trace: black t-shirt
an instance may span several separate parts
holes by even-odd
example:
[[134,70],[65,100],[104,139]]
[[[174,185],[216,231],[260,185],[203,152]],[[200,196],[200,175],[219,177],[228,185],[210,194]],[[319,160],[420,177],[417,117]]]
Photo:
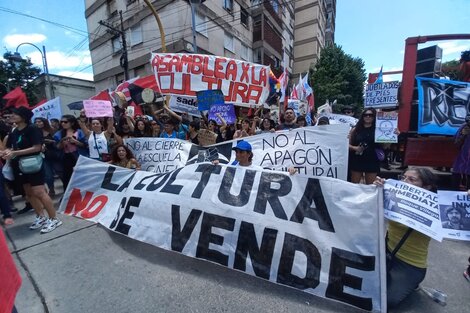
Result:
[[[7,147],[16,150],[21,150],[33,147],[34,145],[43,144],[43,136],[41,130],[36,127],[32,125],[27,125],[24,129],[20,130],[16,128],[12,131],[8,137],[7,143]],[[40,153],[38,152],[30,154],[28,155],[34,155]],[[26,154],[22,156],[27,156]]]

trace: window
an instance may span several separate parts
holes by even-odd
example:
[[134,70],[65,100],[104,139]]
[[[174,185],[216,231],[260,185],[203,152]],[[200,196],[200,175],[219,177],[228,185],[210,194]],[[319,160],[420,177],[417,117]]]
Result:
[[112,43],[113,53],[117,53],[121,51],[122,47],[120,39],[120,37],[115,37],[112,39]]
[[258,26],[261,25],[261,15],[259,15],[253,18],[253,24],[254,26]]
[[117,9],[116,0],[108,0],[107,3],[107,10],[108,16],[109,18],[114,16],[118,14]]
[[262,49],[260,48],[258,48],[253,51],[253,62],[256,63],[261,63],[262,61]]
[[233,11],[233,0],[223,0],[224,4],[223,5],[224,9],[225,9],[231,12]]
[[201,15],[200,13],[196,12],[195,17],[196,31],[201,34],[207,37],[208,37],[207,30],[207,20],[206,16]]
[[245,10],[242,6],[240,9],[240,20],[243,25],[248,28],[249,15],[247,10]]
[[131,47],[132,46],[134,46],[143,42],[142,29],[142,27],[140,23],[136,25],[135,25],[130,28],[130,34],[129,39]]
[[230,34],[226,32],[224,34],[224,48],[232,52],[234,51],[234,43],[233,36]]
[[248,54],[249,48],[245,44],[241,44],[241,51],[240,56],[243,60],[247,61],[251,61],[249,59],[249,52]]

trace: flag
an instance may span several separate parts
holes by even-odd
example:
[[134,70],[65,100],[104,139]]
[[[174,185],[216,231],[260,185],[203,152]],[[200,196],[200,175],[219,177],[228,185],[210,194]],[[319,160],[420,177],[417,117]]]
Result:
[[139,77],[139,76],[126,81],[125,81],[118,85],[114,91],[110,92],[110,96],[113,97],[115,92],[121,91],[126,97],[126,100],[129,101],[131,100],[131,97],[129,89],[129,85],[133,83],[140,78]]
[[278,80],[280,84],[280,89],[281,93],[280,102],[284,102],[286,98],[286,90],[288,82],[288,75],[286,67],[283,72],[279,78],[278,79]]
[[303,78],[301,74],[299,74],[299,79],[298,83],[295,87],[295,88],[297,92],[297,99],[302,100],[306,99],[305,98],[305,92],[303,88]]
[[303,89],[305,92],[305,100],[307,100],[309,109],[312,110],[314,107],[314,95],[312,87],[309,85],[308,80],[308,72],[303,79],[302,83],[303,85]]
[[37,108],[32,109],[33,116],[32,119],[33,122],[35,118],[41,117],[49,120],[54,118],[59,120],[62,116],[62,112],[61,108],[60,97],[55,97],[57,98],[52,99],[41,105],[36,107]]
[[5,103],[5,107],[12,107],[17,108],[23,106],[29,108],[28,100],[27,99],[26,95],[21,88],[22,87],[17,87],[11,91],[4,96],[3,98],[6,102]]
[[102,91],[96,95],[91,97],[90,100],[98,100],[111,101],[110,95],[108,90],[107,89]]
[[373,83],[375,84],[379,84],[383,83],[383,66],[381,66],[381,68],[377,78],[375,82]]

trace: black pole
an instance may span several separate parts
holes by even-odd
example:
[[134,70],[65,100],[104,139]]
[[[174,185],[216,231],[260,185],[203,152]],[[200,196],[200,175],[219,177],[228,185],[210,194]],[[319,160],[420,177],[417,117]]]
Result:
[[123,51],[120,62],[121,67],[123,67],[124,71],[125,79],[126,81],[129,80],[128,65],[128,61],[127,46],[126,37],[123,25],[123,20],[122,11],[123,10],[119,11],[120,15],[121,27],[121,35],[122,39]]

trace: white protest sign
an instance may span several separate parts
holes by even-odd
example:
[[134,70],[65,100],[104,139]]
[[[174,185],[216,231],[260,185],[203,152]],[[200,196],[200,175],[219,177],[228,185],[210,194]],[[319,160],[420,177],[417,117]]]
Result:
[[378,188],[350,183],[333,179],[314,179],[280,172],[251,170],[246,168],[205,163],[189,165],[166,174],[156,174],[143,171],[133,171],[86,158],[80,157],[58,211],[98,223],[113,231],[155,246],[207,261],[282,285],[298,289],[308,293],[374,312],[386,312],[385,251],[383,232],[382,199]]
[[470,240],[470,197],[466,192],[444,191],[438,190],[439,206],[444,238],[447,238],[461,240]]
[[369,84],[368,83],[365,94],[364,108],[381,108],[396,107],[398,104],[398,100],[397,96],[398,90],[400,83],[399,81],[393,81],[391,82],[377,83]]
[[200,111],[198,111],[197,102],[197,101],[196,97],[173,96],[172,96],[170,98],[169,104],[171,109],[176,112],[187,113],[192,116],[200,117],[201,115]]
[[416,230],[438,241],[442,241],[442,230],[439,216],[438,199],[437,194],[422,188],[389,178],[384,185],[384,216],[390,220],[400,223]]
[[270,68],[267,66],[219,56],[195,54],[185,54],[165,53],[159,54],[152,52],[151,65],[162,94],[190,96],[195,97],[197,91],[210,90],[221,90],[224,95],[225,103],[230,103],[248,105],[262,105],[268,97],[270,92],[269,77]]
[[323,113],[319,115],[319,117],[324,116],[328,117],[330,124],[348,124],[351,128],[355,126],[357,123],[358,119],[351,116],[339,114],[329,113]]
[[83,100],[83,103],[86,116],[90,118],[95,117],[113,117],[113,114],[112,105],[110,101],[102,100]]
[[126,145],[132,152],[141,166],[142,170],[160,173],[165,173],[176,169],[185,165],[187,161],[192,144],[186,141],[178,139],[147,137],[143,137],[139,138],[126,138],[124,141]]
[[[285,171],[290,167],[294,167],[298,170],[299,174],[311,177],[318,176],[337,178],[347,180],[348,148],[348,138],[349,126],[341,124],[342,125],[330,125],[324,128],[314,127],[305,127],[292,130],[261,134],[244,138],[253,146],[253,164],[264,168]],[[154,171],[161,173],[166,168],[172,170],[197,161],[199,151],[207,148],[174,139],[181,144],[167,144],[163,138],[131,138],[124,141],[134,154],[144,170]],[[221,164],[231,164],[235,159],[235,152],[231,149],[237,145],[237,139],[209,146],[211,148],[215,148],[218,154],[218,159]],[[213,141],[215,143],[215,133],[211,132]],[[156,149],[164,149],[164,151],[152,151]],[[158,163],[163,161],[166,167]],[[205,137],[199,137],[199,142]]]
[[398,119],[398,112],[386,112],[380,111],[382,112],[377,112],[376,117],[375,140],[376,143],[398,143],[398,136],[395,131],[397,129]]
[[60,119],[62,116],[62,112],[61,108],[60,97],[57,97],[33,109],[32,112],[33,114],[32,121],[34,121],[34,119],[39,117],[44,118],[48,120],[55,118],[56,119]]

